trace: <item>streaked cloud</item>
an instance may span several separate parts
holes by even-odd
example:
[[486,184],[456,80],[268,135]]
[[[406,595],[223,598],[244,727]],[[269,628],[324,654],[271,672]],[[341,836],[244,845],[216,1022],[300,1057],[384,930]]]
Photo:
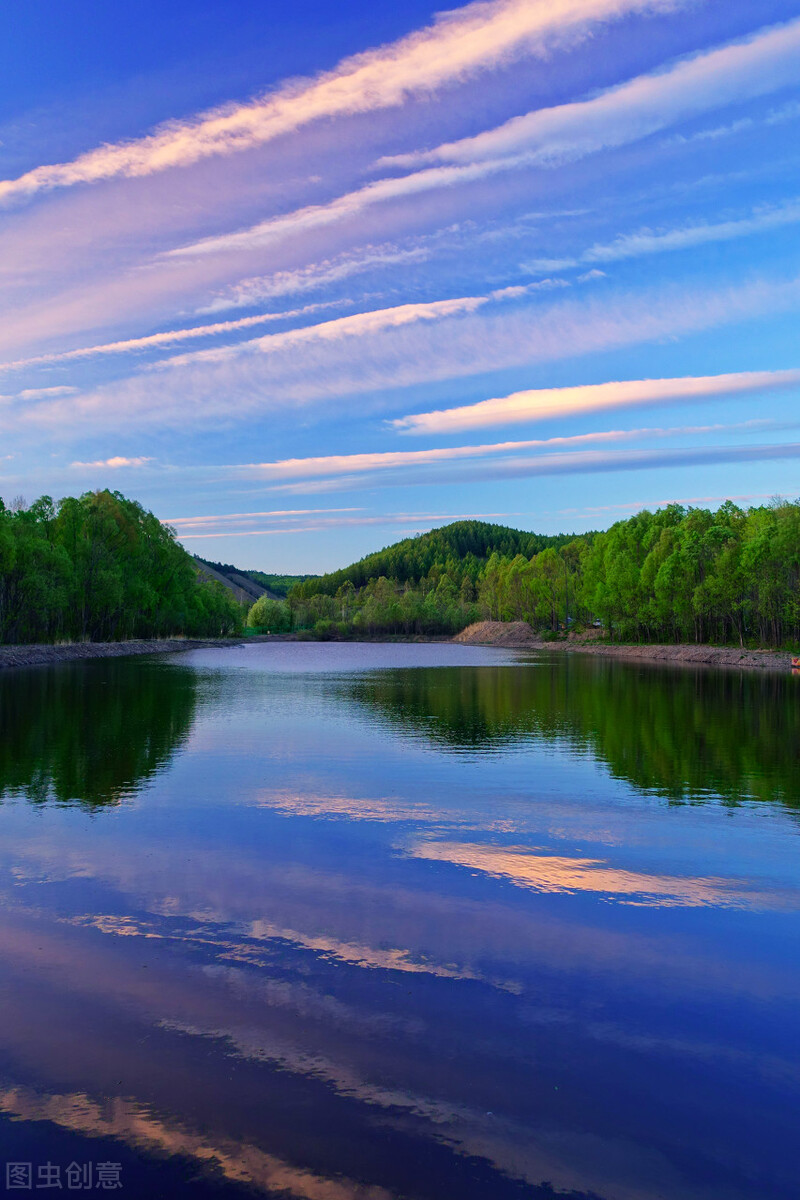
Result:
[[[486,295],[467,296],[435,301],[407,304],[340,317],[315,325],[304,326],[219,348],[197,351],[166,360],[168,366],[185,366],[192,363],[219,361],[251,352],[267,354],[284,350],[297,344],[316,341],[334,342],[355,337],[360,338],[419,322],[430,322],[475,312],[482,307],[491,303],[518,299],[537,290],[556,288],[569,285],[555,280],[543,280],[531,284],[514,286],[498,289]],[[221,323],[219,327],[205,327],[214,329],[226,325],[236,327],[256,322],[261,318],[245,318],[242,322],[236,321]],[[102,352],[105,347],[97,347],[94,352]],[[154,335],[167,338],[174,335]]]
[[385,309],[272,335],[230,347],[205,349],[167,359],[153,368],[72,397],[55,397],[33,405],[12,405],[6,417],[7,427],[60,429],[71,434],[88,425],[95,430],[145,428],[185,422],[189,413],[194,426],[225,416],[241,420],[251,414],[317,402],[341,402],[344,397],[438,380],[460,378],[503,367],[561,360],[584,354],[701,332],[726,323],[793,308],[800,298],[800,279],[749,281],[720,289],[698,286],[639,289],[611,296],[594,294],[534,305],[502,303],[490,308],[488,296]]
[[436,89],[466,81],[481,72],[503,66],[523,54],[542,55],[588,35],[595,25],[635,12],[662,11],[676,7],[671,0],[497,0],[493,3],[478,2],[438,17],[432,25],[394,43],[344,60],[333,70],[311,79],[288,83],[274,93],[246,104],[232,104],[188,120],[170,122],[145,138],[101,146],[66,163],[37,167],[17,178],[0,183],[0,200],[11,201],[40,192],[119,177],[144,176],[197,162],[210,156],[225,155],[257,147],[320,120],[396,107],[413,97],[427,97]]
[[668,230],[643,229],[631,234],[622,235],[608,244],[595,244],[577,256],[555,259],[543,258],[523,264],[524,268],[536,274],[567,269],[586,264],[613,262],[651,254],[693,248],[709,243],[727,241],[757,233],[770,231],[800,222],[800,200],[794,199],[782,205],[762,207],[746,217],[714,223],[699,222]]
[[465,164],[490,163],[524,154],[526,162],[548,166],[577,159],[599,150],[620,146],[706,112],[797,85],[797,56],[800,49],[800,19],[758,32],[743,40],[680,61],[674,65],[611,88],[590,99],[535,111],[513,119],[490,131],[423,151],[383,160],[408,167],[431,163]]
[[[675,450],[634,446],[621,450],[576,450],[502,457],[422,465],[402,479],[404,485],[421,487],[446,485],[475,487],[492,482],[545,478],[553,476],[609,475],[624,472],[645,472],[728,465],[800,460],[800,442],[780,443],[722,444],[681,447]],[[352,474],[268,485],[270,491],[291,494],[331,493],[363,488],[367,480],[370,487],[396,486],[396,477],[376,471],[371,474]],[[794,494],[798,489],[793,485],[790,489]]]
[[[157,349],[186,341],[234,333],[274,321],[295,319],[330,307],[343,305],[348,301],[335,301],[308,305],[298,309],[282,312],[261,314],[233,320],[161,332],[114,342],[110,342],[32,357],[0,364],[0,371],[18,370],[27,367],[74,361],[108,355],[127,354],[135,351]],[[31,389],[19,395],[23,398],[37,398],[49,394],[75,392],[76,388],[55,388]]]
[[273,510],[215,515],[168,518],[164,518],[162,522],[180,530],[200,526],[222,525],[243,520],[253,520],[267,517],[274,518],[290,519],[311,514],[332,513],[336,514],[357,512],[362,510],[352,507],[345,508],[312,508]]
[[412,451],[396,451],[343,455],[332,455],[243,465],[234,469],[256,474],[261,478],[279,480],[296,478],[311,479],[319,477],[367,473],[451,462],[462,460],[509,455],[531,450],[546,450],[575,445],[714,433],[752,429],[762,425],[762,421],[749,421],[736,425],[723,425],[602,431],[569,436]]
[[[224,523],[226,518],[200,519],[197,523],[166,521],[166,524],[175,525],[179,539],[186,540],[305,533],[336,529],[367,527],[407,527],[415,532],[432,528],[437,524],[463,520],[505,520],[522,517],[524,513],[494,512],[409,513],[350,516],[344,514],[363,511],[361,509],[302,509],[296,512],[309,514],[301,525],[299,517],[263,528],[236,528]],[[327,516],[323,514],[342,514]]]
[[620,381],[560,388],[527,390],[461,407],[406,416],[389,422],[395,429],[412,433],[443,433],[611,410],[626,407],[678,401],[688,401],[766,391],[800,385],[800,369],[777,371],[744,372],[712,376]]
[[13,394],[0,395],[0,401],[33,401],[73,395],[79,390],[75,387],[70,385],[60,385],[56,386],[27,388]]
[[294,294],[325,287],[370,270],[425,261],[430,255],[430,249],[423,245],[402,248],[397,246],[364,247],[358,253],[342,254],[336,258],[264,276],[245,279],[231,286],[197,312],[210,313],[236,307],[245,307],[288,294]]
[[681,145],[714,141],[756,128],[762,125],[769,127],[782,124],[800,117],[800,102],[792,101],[778,108],[770,110],[763,118],[749,117],[742,117],[725,125],[712,127],[687,134],[675,134],[666,140],[666,145]]
[[746,40],[704,53],[657,73],[641,76],[586,100],[533,111],[487,132],[431,149],[382,159],[382,166],[430,166],[409,175],[379,179],[324,204],[309,205],[287,214],[272,217],[244,230],[203,239],[169,252],[172,258],[260,247],[350,218],[377,203],[408,198],[424,192],[466,184],[498,172],[527,167],[551,168],[599,151],[624,146],[708,111],[781,90],[796,83],[796,64],[800,46],[799,20],[754,35]]
[[354,337],[361,337],[421,321],[432,321],[474,311],[494,298],[490,295],[455,298],[425,303],[407,304],[341,317],[315,325],[301,327],[230,346],[199,351],[170,359],[168,365],[181,366],[194,362],[218,361],[245,353],[255,351],[266,354],[309,341],[329,342]]

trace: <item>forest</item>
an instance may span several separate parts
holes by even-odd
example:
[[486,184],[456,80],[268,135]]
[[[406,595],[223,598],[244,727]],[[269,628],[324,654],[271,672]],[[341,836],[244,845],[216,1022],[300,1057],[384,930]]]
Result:
[[17,501],[9,510],[0,499],[0,643],[28,643],[79,640],[100,641],[177,636],[227,636],[241,631],[243,611],[221,584],[200,583],[190,555],[178,544],[174,532],[136,502],[104,489],[55,502],[46,495],[29,505]]
[[273,632],[304,631],[316,637],[451,635],[478,619],[523,620],[547,636],[559,637],[569,630],[597,624],[608,639],[631,642],[708,642],[771,646],[800,645],[800,502],[778,501],[746,510],[729,501],[716,510],[673,504],[652,512],[646,509],[602,532],[549,538],[477,522],[460,522],[394,545],[345,569],[295,585],[284,602],[262,597],[249,612],[248,626]]

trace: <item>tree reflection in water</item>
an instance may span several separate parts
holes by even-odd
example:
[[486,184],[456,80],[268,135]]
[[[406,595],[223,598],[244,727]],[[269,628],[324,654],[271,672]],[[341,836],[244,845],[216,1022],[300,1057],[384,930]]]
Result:
[[676,802],[700,801],[711,794],[733,804],[745,799],[777,801],[800,808],[800,707],[796,679],[778,674],[630,665],[585,658],[560,656],[531,666],[507,665],[379,672],[340,685],[349,698],[414,736],[453,752],[505,751],[516,742],[565,742],[570,749],[588,751],[604,762],[613,776]]
[[0,796],[21,795],[33,803],[74,803],[92,809],[118,803],[161,769],[186,739],[192,726],[196,708],[196,674],[184,667],[152,661],[112,659],[0,673]]

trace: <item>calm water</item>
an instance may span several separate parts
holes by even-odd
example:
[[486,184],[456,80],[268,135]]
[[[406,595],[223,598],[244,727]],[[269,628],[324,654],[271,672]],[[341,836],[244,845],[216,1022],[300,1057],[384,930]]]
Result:
[[118,1180],[126,1197],[280,1196],[301,1200],[544,1200],[554,1194],[605,1200],[796,1200],[800,1192],[800,679],[743,676],[452,646],[276,644],[141,660],[109,661],[0,673],[0,1188],[9,1162],[36,1187],[48,1178],[84,1191]]

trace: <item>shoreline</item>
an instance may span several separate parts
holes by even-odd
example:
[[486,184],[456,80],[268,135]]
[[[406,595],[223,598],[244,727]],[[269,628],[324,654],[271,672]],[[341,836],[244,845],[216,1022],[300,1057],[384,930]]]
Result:
[[55,664],[65,662],[93,660],[104,658],[127,657],[149,654],[171,653],[199,649],[243,645],[243,639],[237,638],[203,639],[176,639],[135,640],[103,643],[85,642],[53,644],[0,645],[0,669]]
[[656,663],[666,663],[689,666],[705,666],[781,672],[786,673],[792,670],[792,652],[763,649],[754,649],[696,644],[627,644],[593,643],[579,644],[538,642],[540,649],[551,649],[568,653],[579,653],[605,657],[635,659]]
[[785,673],[792,670],[792,652],[767,649],[754,649],[691,643],[613,644],[592,639],[547,641],[541,638],[524,622],[492,622],[486,621],[467,628],[452,640],[461,644],[486,645],[510,648],[594,655],[594,656],[691,666],[704,666],[773,671]]
[[[691,644],[613,644],[595,640],[547,641],[538,636],[523,622],[481,622],[478,627],[469,627],[453,638],[365,638],[366,641],[407,643],[434,642],[562,653],[572,653],[683,666],[704,666],[780,672],[785,673],[792,670],[792,653],[785,651]],[[184,652],[196,649],[235,647],[254,643],[299,640],[295,634],[253,635],[241,638],[137,640],[101,643],[88,642],[55,644],[0,645],[0,670],[89,660]]]

